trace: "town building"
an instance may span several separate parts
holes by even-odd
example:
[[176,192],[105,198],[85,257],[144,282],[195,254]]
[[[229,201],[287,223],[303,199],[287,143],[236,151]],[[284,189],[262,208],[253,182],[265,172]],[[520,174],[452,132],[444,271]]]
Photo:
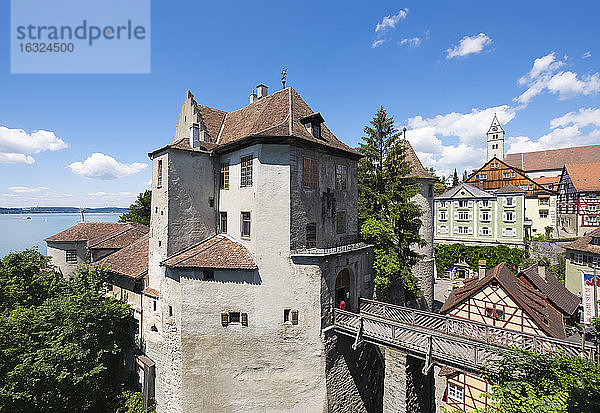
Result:
[[497,190],[493,194],[466,183],[462,183],[435,198],[435,214],[434,239],[435,243],[447,244],[460,243],[468,245],[497,245],[502,244],[514,247],[524,248],[525,218],[524,211],[525,205],[524,190],[509,184]]
[[600,227],[570,243],[565,246],[566,254],[565,285],[567,289],[573,293],[581,295],[583,283],[583,274],[593,274],[600,275]]
[[[158,412],[195,411],[340,411],[341,405],[369,410],[378,398],[364,395],[377,391],[377,382],[366,377],[352,379],[355,357],[371,357],[370,369],[379,362],[374,348],[356,353],[330,330],[333,305],[356,310],[359,297],[372,295],[372,247],[361,242],[358,233],[357,161],[362,155],[338,140],[325,124],[325,117],[311,109],[292,87],[269,94],[265,85],[258,85],[258,93],[250,96],[250,104],[236,111],[226,112],[197,104],[191,92],[187,91],[172,143],[149,153],[153,165],[151,230],[149,240],[148,283],[143,291],[142,349],[155,370],[155,394]],[[422,202],[431,208],[433,186],[429,176],[422,176]],[[433,261],[430,256],[430,278],[425,284],[433,284]]]
[[556,207],[557,193],[545,187],[541,184],[530,178],[523,171],[511,166],[498,158],[494,157],[489,160],[479,169],[473,172],[465,182],[485,191],[492,193],[509,184],[516,186],[523,190],[525,194],[525,212],[526,226],[531,228],[531,235],[552,234],[556,234]]
[[559,219],[558,225],[561,234],[565,236],[582,236],[595,229],[600,227],[600,162],[593,163],[567,164],[563,167],[559,185],[558,208]]
[[[516,276],[504,263],[486,271],[486,260],[480,260],[478,276],[465,281],[464,286],[453,290],[439,312],[455,318],[478,322],[482,324],[539,336],[562,338],[566,338],[562,312],[554,306],[552,302],[560,302],[560,307],[570,312],[577,298],[568,292],[563,285],[558,286],[544,267],[535,265],[521,272]],[[491,385],[483,378],[473,373],[444,367],[440,372],[446,382],[445,403],[447,408],[462,411],[471,411],[475,409],[484,409],[488,404],[486,393],[491,392]],[[554,295],[552,299],[534,285],[539,285],[547,291],[551,291]]]
[[149,230],[148,226],[133,223],[82,222],[59,233],[45,239],[47,246],[47,254],[52,260],[51,262],[59,273],[67,278],[80,264],[95,262],[127,246],[147,234]]
[[600,145],[592,145],[587,146],[519,153],[514,153],[505,155],[504,160],[507,164],[524,171],[529,177],[533,179],[545,177],[557,177],[561,175],[564,165],[569,164],[577,164],[597,162],[600,157]]

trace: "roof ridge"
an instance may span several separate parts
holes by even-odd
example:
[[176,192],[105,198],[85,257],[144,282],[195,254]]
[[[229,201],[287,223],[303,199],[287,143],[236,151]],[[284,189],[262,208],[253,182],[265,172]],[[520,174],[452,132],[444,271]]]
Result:
[[[182,251],[178,254],[183,254],[188,251],[194,247],[206,242],[208,243],[211,239],[212,238],[219,238],[217,241],[198,251],[187,257],[182,258],[174,263],[173,265],[176,265],[191,258],[221,242],[224,238],[223,237],[219,237],[219,234],[216,234],[211,237],[210,237],[203,241],[187,249]],[[175,257],[178,255],[176,254],[172,257],[171,258]]]
[[125,233],[130,230],[135,229],[135,228],[128,223],[124,223],[130,226],[122,230],[118,230],[114,232],[112,232],[108,234],[103,238],[93,244],[89,245],[89,248],[92,248],[94,246],[114,238]]

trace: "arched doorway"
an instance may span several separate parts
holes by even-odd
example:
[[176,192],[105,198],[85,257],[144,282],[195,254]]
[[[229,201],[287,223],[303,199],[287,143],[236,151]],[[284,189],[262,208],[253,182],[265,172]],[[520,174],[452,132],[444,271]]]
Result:
[[342,269],[338,274],[336,278],[335,287],[335,307],[340,309],[340,304],[343,300],[346,306],[346,310],[350,310],[351,293],[350,274],[349,269]]

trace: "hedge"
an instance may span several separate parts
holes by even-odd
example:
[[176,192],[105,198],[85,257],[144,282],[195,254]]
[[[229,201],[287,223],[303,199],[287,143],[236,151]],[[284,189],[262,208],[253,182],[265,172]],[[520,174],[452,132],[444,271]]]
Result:
[[504,245],[492,246],[469,246],[457,243],[449,245],[440,244],[435,246],[435,258],[438,276],[445,276],[457,260],[462,257],[472,270],[477,270],[479,260],[486,260],[486,265],[487,269],[493,268],[500,263],[504,263],[512,271],[516,272],[526,256],[526,251],[522,249],[508,247]]

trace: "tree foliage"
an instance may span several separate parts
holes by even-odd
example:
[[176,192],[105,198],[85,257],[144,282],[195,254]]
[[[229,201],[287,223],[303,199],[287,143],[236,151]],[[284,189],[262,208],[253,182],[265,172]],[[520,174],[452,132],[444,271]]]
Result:
[[132,349],[131,322],[131,310],[128,305],[106,296],[106,270],[85,268],[79,270],[68,280],[56,279],[47,267],[48,261],[33,249],[18,253],[12,253],[2,259],[0,267],[0,291],[13,290],[14,294],[2,295],[0,304],[0,411],[75,412],[110,411],[118,401],[118,397],[128,384],[128,378],[124,376],[124,356]]
[[568,356],[561,353],[549,354],[541,354],[519,349],[506,354],[497,361],[492,362],[497,369],[497,373],[491,373],[486,376],[487,381],[493,382],[492,391],[489,395],[491,402],[486,412],[547,413],[596,412],[600,411],[600,366],[583,358]]
[[119,219],[119,222],[133,222],[148,225],[150,224],[151,206],[151,190],[145,190],[144,192],[139,194],[135,202],[129,206],[129,212],[122,214]]
[[522,263],[526,254],[525,250],[509,247],[504,245],[492,246],[473,246],[456,243],[447,245],[441,244],[435,246],[436,265],[438,274],[443,275],[450,271],[455,262],[457,262],[462,257],[472,270],[477,270],[478,266],[478,261],[484,259],[488,268],[492,268],[498,264],[503,263],[513,271],[516,271]]
[[452,187],[456,187],[460,182],[456,168],[455,168],[452,179]]
[[364,131],[365,135],[360,145],[360,150],[364,156],[359,162],[358,170],[359,190],[359,216],[361,223],[361,233],[364,238],[375,245],[375,287],[379,297],[385,297],[393,286],[401,282],[407,292],[417,293],[416,280],[411,271],[412,266],[418,261],[420,255],[411,250],[411,246],[424,244],[423,238],[419,236],[421,209],[410,199],[420,191],[414,179],[408,177],[413,166],[405,159],[405,148],[401,135],[395,127],[393,118],[381,107]]

